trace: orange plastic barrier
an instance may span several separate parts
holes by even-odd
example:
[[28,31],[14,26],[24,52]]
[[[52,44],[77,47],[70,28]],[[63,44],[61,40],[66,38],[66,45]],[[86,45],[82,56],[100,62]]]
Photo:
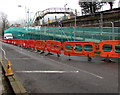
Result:
[[14,39],[8,39],[7,43],[12,44],[12,40]]
[[46,42],[42,40],[36,40],[35,45],[35,49],[40,50],[41,50],[45,51],[46,47]]
[[8,41],[8,39],[2,39],[2,42],[7,43]]
[[27,48],[28,46],[28,40],[26,40],[24,39],[22,43],[22,46],[23,48]]
[[[107,41],[101,41],[100,44],[99,49],[100,47],[100,56],[103,57],[120,57],[120,51],[119,53],[120,49],[120,40],[111,40]],[[105,47],[103,46],[107,46],[107,50],[108,50],[110,51],[105,51],[104,49]],[[118,45],[118,46],[117,47],[117,45]],[[116,47],[116,48],[115,49],[115,47]],[[118,51],[117,52],[117,50],[118,50]]]
[[18,39],[18,43],[17,44],[21,46],[23,45],[24,39]]
[[53,53],[60,54],[61,54],[62,46],[61,42],[60,41],[56,41],[48,40],[46,42],[46,50]]
[[95,47],[96,47],[96,51],[94,52],[100,52],[99,48],[99,44],[96,44]]
[[15,39],[14,41],[14,45],[19,45],[19,39]]
[[71,56],[69,55],[76,56],[83,56],[94,57],[95,55],[96,47],[94,42],[88,41],[66,41],[65,43],[64,41],[63,47],[64,51],[64,55],[68,55]]
[[13,39],[12,44],[14,45],[18,45],[18,39]]
[[28,40],[28,44],[27,44],[29,48],[34,49],[35,49],[35,42],[36,44],[35,40]]

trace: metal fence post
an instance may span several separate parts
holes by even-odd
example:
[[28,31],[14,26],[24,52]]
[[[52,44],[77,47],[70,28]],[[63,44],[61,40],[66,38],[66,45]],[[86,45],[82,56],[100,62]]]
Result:
[[112,40],[115,40],[115,36],[114,27],[114,22],[111,22],[112,26]]

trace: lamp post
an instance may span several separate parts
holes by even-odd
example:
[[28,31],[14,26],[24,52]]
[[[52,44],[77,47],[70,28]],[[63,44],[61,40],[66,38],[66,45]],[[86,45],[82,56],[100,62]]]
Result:
[[29,16],[30,20],[29,18],[30,26],[32,26],[32,18],[31,14],[32,14],[34,13],[32,12],[28,13],[30,14]]
[[76,25],[77,27],[76,23],[76,19],[77,13],[77,9],[75,9],[75,18],[74,29],[74,42],[76,38]]
[[24,7],[25,9],[25,26],[29,26],[27,24],[27,10],[26,6],[18,5],[18,7]]
[[27,11],[28,20],[27,18],[27,26],[29,27],[30,26],[30,22],[29,17],[30,19],[29,12],[29,8]]
[[66,6],[68,5],[67,2],[64,6],[65,11],[64,18],[65,20],[66,16]]

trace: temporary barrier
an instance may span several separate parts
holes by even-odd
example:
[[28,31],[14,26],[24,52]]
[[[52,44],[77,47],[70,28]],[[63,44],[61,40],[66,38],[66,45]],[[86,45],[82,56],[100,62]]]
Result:
[[36,40],[35,49],[37,50],[41,50],[45,51],[46,46],[46,42],[42,40]]
[[19,39],[14,39],[12,43],[14,45],[18,45],[19,41]]
[[47,40],[46,43],[46,50],[53,53],[60,54],[61,54],[62,46],[61,42],[59,41]]
[[95,44],[96,50],[95,52],[100,52],[99,48],[99,44]]
[[12,40],[14,39],[9,39],[8,38],[7,43],[12,44]]
[[20,39],[14,39],[13,41],[13,45],[19,45],[20,43]]
[[19,39],[12,39],[12,44],[14,45],[18,45],[19,41]]
[[6,43],[8,42],[8,39],[2,39],[3,42]]
[[17,41],[17,45],[22,46],[24,41],[24,39],[18,39]]
[[63,46],[64,51],[64,55],[68,55],[71,56],[69,55],[76,56],[83,56],[94,57],[95,55],[96,47],[94,42],[88,41],[68,41],[64,42],[64,48]]
[[22,46],[23,48],[27,48],[28,46],[28,40],[23,40]]
[[100,50],[100,56],[103,57],[120,57],[120,40],[110,40],[108,41],[101,41],[100,44],[99,48]]
[[116,57],[120,57],[120,40],[115,40],[101,41],[100,44],[95,44],[95,42],[89,41],[68,41],[64,42],[63,46],[60,41],[47,40],[46,42],[43,40],[33,40],[17,39],[2,39],[3,42],[8,43],[15,45],[18,45],[24,48],[28,48],[27,47],[38,50],[42,50],[43,52],[41,52],[42,54],[44,51],[48,51],[49,53],[47,55],[51,53],[56,53],[59,57],[59,53],[60,55],[63,48],[64,54],[64,55],[73,56],[84,56],[88,57],[88,61],[92,60],[91,59],[91,57],[94,57],[96,52],[100,52],[100,56],[103,57],[107,57],[107,58],[102,61],[112,62],[108,57]]
[[35,49],[35,42],[36,44],[35,40],[28,40],[28,47],[32,49]]

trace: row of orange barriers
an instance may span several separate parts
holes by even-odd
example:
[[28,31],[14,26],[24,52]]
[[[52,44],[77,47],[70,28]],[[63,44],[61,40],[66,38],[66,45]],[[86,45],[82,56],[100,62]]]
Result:
[[[15,45],[18,45],[24,48],[30,48],[38,50],[47,51],[49,52],[58,54],[58,55],[62,53],[62,49],[64,53],[64,55],[73,56],[87,56],[90,60],[90,57],[94,57],[96,56],[96,52],[99,52],[101,57],[120,57],[120,40],[116,40],[102,41],[98,44],[95,44],[95,42],[89,41],[67,41],[62,44],[60,41],[46,40],[48,41],[38,40],[33,40],[17,39],[2,39],[3,42]],[[107,50],[104,50],[105,47]],[[110,51],[107,51],[108,49]]]

